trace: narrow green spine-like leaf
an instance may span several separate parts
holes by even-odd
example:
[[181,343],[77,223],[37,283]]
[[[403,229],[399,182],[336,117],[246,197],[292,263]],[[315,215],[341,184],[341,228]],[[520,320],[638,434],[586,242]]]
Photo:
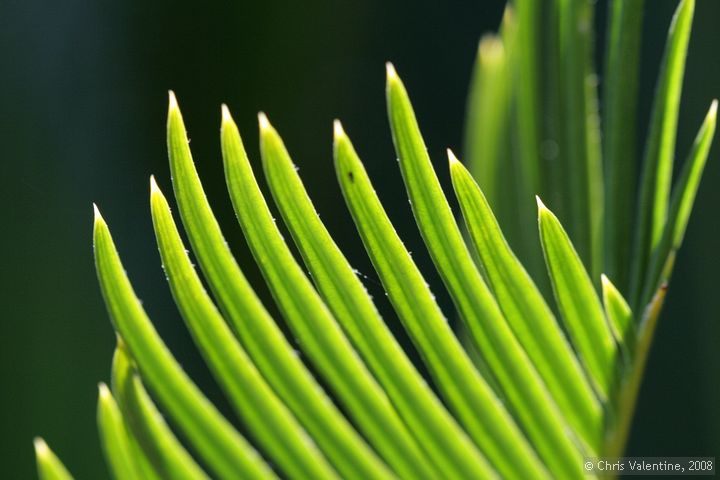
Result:
[[556,400],[558,405],[570,424],[591,449],[597,452],[601,446],[603,427],[603,410],[576,357],[549,307],[530,277],[513,253],[504,236],[483,193],[468,171],[460,162],[450,161],[450,168],[453,184],[472,240],[498,303],[511,327]]
[[132,445],[131,434],[128,430],[119,408],[109,389],[105,384],[101,382],[99,389],[97,420],[105,457],[114,478],[118,480],[131,480],[160,479],[153,470],[146,470],[141,464],[144,459],[142,453],[134,449]]
[[274,474],[245,439],[237,433],[185,374],[163,342],[147,316],[128,279],[106,224],[96,208],[94,232],[95,261],[98,277],[105,302],[116,329],[126,342],[143,375],[164,406],[171,414],[188,439],[220,479],[234,479],[239,475],[249,479],[262,479],[275,478]]
[[637,127],[637,98],[640,62],[640,51],[644,0],[611,0],[608,5],[609,13],[603,96],[603,157],[605,169],[605,240],[604,271],[625,292],[628,286],[633,205],[636,199],[635,168],[637,149],[636,141]]
[[640,303],[649,301],[653,291],[657,289],[663,281],[668,281],[668,278],[663,278],[662,271],[668,260],[670,253],[679,249],[683,239],[708,156],[716,128],[717,106],[717,99],[712,104],[694,142],[690,153],[683,166],[682,172],[673,191],[670,207],[662,239],[653,253],[645,283],[645,291]]
[[[222,149],[228,186],[237,217],[252,252],[280,309],[307,356],[326,380],[357,425],[387,462],[401,476],[425,478],[435,475],[431,464],[398,415],[385,393],[360,359],[342,330],[302,269],[293,256],[274,221],[254,176],[236,126],[225,109],[221,131]],[[267,149],[265,130],[270,127],[266,117],[260,113],[260,151]]]
[[669,30],[666,48],[655,95],[644,159],[641,188],[639,196],[635,236],[633,249],[630,297],[631,304],[637,309],[640,305],[640,296],[644,287],[642,283],[646,276],[650,257],[660,242],[663,229],[666,223],[670,193],[679,109],[685,66],[695,4],[695,0],[682,0],[678,7]]
[[321,294],[374,373],[410,429],[419,440],[442,475],[451,478],[473,478],[481,474],[476,465],[483,461],[475,446],[437,398],[408,358],[379,314],[369,295],[356,274],[320,219],[305,189],[293,163],[278,133],[271,126],[263,130],[263,166],[270,189],[285,221]]
[[378,478],[385,475],[388,469],[328,397],[309,372],[278,326],[265,309],[240,269],[231,252],[209,205],[193,162],[182,117],[175,98],[171,91],[168,118],[168,147],[175,195],[184,226],[203,271],[224,313],[265,378],[302,423],[344,477],[354,479]]
[[163,264],[173,295],[185,321],[211,370],[226,393],[237,413],[257,442],[286,474],[294,478],[304,478],[309,480],[339,478],[310,438],[286,407],[267,384],[237,341],[205,290],[190,261],[170,212],[169,205],[152,177],[151,182],[151,202],[153,223]]
[[515,337],[471,257],[430,160],[406,90],[391,64],[388,64],[387,95],[388,113],[396,151],[400,160],[401,170],[416,221],[431,256],[461,316],[470,331],[479,351],[492,371],[507,399],[509,408],[513,411],[543,460],[553,471],[569,476],[582,474],[581,463],[582,456],[567,433],[565,422],[535,369]]
[[[392,304],[429,368],[438,387],[472,438],[501,475],[508,478],[536,478],[546,476],[547,472],[515,423],[491,389],[474,367],[447,323],[424,279],[394,229],[371,184],[363,165],[342,129],[335,128],[335,156],[336,172],[346,201],[362,239]],[[485,466],[488,477],[492,472]]]
[[38,475],[40,480],[73,480],[72,476],[43,439],[38,437],[34,441],[34,445]]
[[598,296],[577,252],[559,221],[551,211],[537,197],[540,236],[548,270],[559,308],[571,339],[589,375],[593,379],[598,392],[603,398],[607,398],[614,384],[617,348]]
[[113,358],[112,373],[112,390],[129,428],[161,478],[169,478],[181,480],[204,480],[209,478],[185,449],[168,426],[144,387],[123,341],[119,337]]

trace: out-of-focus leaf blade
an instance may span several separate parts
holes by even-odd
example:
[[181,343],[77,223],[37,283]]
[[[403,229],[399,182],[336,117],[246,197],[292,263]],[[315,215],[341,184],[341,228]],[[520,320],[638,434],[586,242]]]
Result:
[[38,437],[34,440],[34,444],[38,476],[40,480],[73,480],[73,477],[43,439]]
[[208,202],[193,162],[182,117],[175,98],[171,91],[168,118],[168,147],[175,195],[184,226],[203,271],[225,315],[263,375],[345,477],[363,479],[382,475],[387,468],[328,397],[309,372],[278,326],[265,309],[240,269],[227,244]]
[[551,211],[537,197],[540,236],[548,270],[559,308],[571,339],[589,375],[602,398],[607,398],[614,384],[617,348],[598,296],[578,254],[559,221]]
[[667,282],[669,278],[663,278],[663,267],[666,263],[671,252],[679,249],[682,243],[692,209],[715,133],[717,112],[717,99],[712,104],[706,117],[696,137],[690,153],[683,166],[682,172],[673,191],[670,207],[662,239],[653,253],[645,283],[645,292],[641,300],[641,305],[650,300],[653,291],[657,289],[662,282]]
[[112,390],[129,428],[161,478],[169,478],[181,480],[201,480],[210,478],[201,469],[175,436],[166,423],[145,389],[122,340],[118,337],[117,346],[113,357],[112,374]]
[[561,98],[564,131],[562,135],[563,158],[569,197],[565,201],[568,212],[566,219],[567,228],[580,256],[595,279],[599,280],[602,264],[603,180],[598,128],[596,82],[591,67],[592,54],[593,4],[585,0],[560,0],[558,4],[560,83],[563,94]]
[[611,0],[608,5],[609,13],[603,96],[603,157],[605,169],[605,240],[604,271],[624,292],[627,288],[629,275],[632,215],[636,189],[635,185],[637,102],[643,12],[644,0]]
[[510,249],[483,193],[470,174],[460,162],[450,161],[450,168],[453,184],[470,234],[487,278],[499,305],[512,329],[545,382],[567,420],[580,436],[595,452],[601,447],[603,427],[603,410],[575,355],[567,341],[551,310],[528,274]]
[[659,244],[667,217],[673,166],[679,109],[687,53],[695,4],[695,0],[682,0],[677,9],[668,34],[667,42],[655,96],[644,158],[632,260],[630,302],[637,310],[644,287],[641,282],[646,278],[649,261],[652,254]]
[[180,311],[207,363],[238,414],[256,441],[285,473],[293,478],[320,479],[338,478],[336,473],[298,422],[262,377],[237,341],[205,290],[190,261],[170,212],[169,205],[152,177],[151,184],[151,201],[153,224],[164,268],[174,297]]
[[[349,140],[338,124],[335,133],[335,156],[336,172],[348,206],[367,250],[392,304],[429,368],[441,392],[475,442],[501,475],[510,478],[536,478],[548,475],[543,466],[511,417],[482,377],[480,376],[448,325],[425,281],[394,229],[371,184],[366,171]],[[486,476],[491,476],[492,472],[486,464],[478,464]]]
[[188,439],[219,478],[232,479],[240,475],[249,479],[262,479],[275,478],[274,474],[248,442],[234,429],[192,382],[178,364],[163,342],[147,316],[127,277],[107,226],[96,209],[94,233],[95,260],[98,277],[107,308],[117,330],[127,344],[143,375],[163,405],[171,414]]
[[284,219],[323,298],[367,362],[410,429],[417,437],[443,476],[451,479],[477,476],[476,465],[481,460],[475,446],[427,385],[380,316],[372,300],[356,274],[320,219],[304,187],[291,158],[275,129],[270,127],[264,130],[263,166],[270,189]]
[[[400,476],[417,477],[434,476],[433,467],[402,421],[385,393],[360,359],[351,344],[289,249],[277,227],[256,181],[237,128],[226,109],[221,130],[222,148],[227,182],[236,215],[252,252],[280,309],[307,356],[326,380],[357,425],[381,455]],[[262,153],[267,149],[267,129],[271,128],[265,116],[260,114],[260,143]]]

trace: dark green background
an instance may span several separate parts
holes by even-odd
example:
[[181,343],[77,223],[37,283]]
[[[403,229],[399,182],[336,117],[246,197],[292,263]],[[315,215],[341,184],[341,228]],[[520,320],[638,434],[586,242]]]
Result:
[[[95,281],[91,247],[92,201],[98,202],[115,236],[128,271],[150,315],[187,370],[214,399],[218,397],[183,328],[166,287],[152,233],[148,204],[148,175],[155,173],[162,188],[170,190],[164,135],[167,89],[175,89],[186,119],[198,167],[227,236],[248,274],[258,274],[237,228],[223,184],[218,141],[220,102],[229,103],[257,167],[256,111],[263,109],[283,136],[322,215],[355,265],[374,278],[335,182],[331,159],[331,120],[342,118],[404,239],[434,285],[438,285],[411,218],[394,157],[385,117],[383,61],[392,60],[408,86],[431,153],[446,183],[444,147],[460,150],[465,96],[479,34],[496,26],[502,13],[502,1],[314,2],[67,1],[1,0],[0,5],[0,406],[0,465],[5,479],[34,478],[32,436],[42,435],[79,478],[105,478],[95,425],[96,382],[108,379],[114,337]],[[720,165],[713,149],[649,364],[629,451],[633,455],[720,455],[720,353],[720,296],[717,292]],[[683,100],[678,147],[682,159],[712,98],[720,95],[720,1],[698,0]],[[649,0],[642,65],[641,122],[645,126],[665,34],[676,1]],[[599,2],[599,25],[604,25],[605,2]],[[444,306],[448,307],[447,296],[436,286]],[[260,292],[267,295],[264,285],[256,280]]]

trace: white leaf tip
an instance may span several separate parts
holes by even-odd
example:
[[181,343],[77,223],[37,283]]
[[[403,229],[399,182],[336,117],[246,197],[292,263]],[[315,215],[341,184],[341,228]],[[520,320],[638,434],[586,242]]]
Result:
[[718,103],[718,99],[714,99],[711,104],[708,114],[708,117],[714,121],[715,120],[716,120],[717,115]]
[[156,181],[154,175],[150,175],[150,187],[151,195],[153,195],[161,193]]
[[108,386],[103,382],[98,383],[98,388],[99,396],[101,401],[105,401],[109,399],[111,396]]
[[337,119],[336,118],[333,122],[333,130],[334,138],[337,139],[345,136],[345,133],[341,122]]
[[177,101],[176,96],[173,90],[168,90],[169,104],[169,110],[175,110],[179,108],[178,105]]
[[45,457],[49,454],[50,450],[45,440],[41,437],[35,437],[33,441],[34,446],[37,457]]
[[543,211],[548,209],[547,208],[541,199],[539,195],[537,195],[535,196],[537,205],[539,211]]
[[98,207],[96,203],[93,202],[93,206],[94,218],[95,222],[101,221],[104,219],[103,218]]
[[447,148],[446,151],[450,167],[452,167],[457,164],[461,163],[460,162],[456,156],[450,148]]
[[221,104],[222,123],[224,123],[232,121],[232,119],[228,106],[224,103]]
[[270,128],[270,124],[268,119],[265,113],[261,111],[261,112],[258,113],[258,118],[259,126],[261,131]]
[[386,66],[386,70],[387,80],[389,81],[396,80],[398,77],[396,70],[394,66],[391,62],[387,61],[385,65]]

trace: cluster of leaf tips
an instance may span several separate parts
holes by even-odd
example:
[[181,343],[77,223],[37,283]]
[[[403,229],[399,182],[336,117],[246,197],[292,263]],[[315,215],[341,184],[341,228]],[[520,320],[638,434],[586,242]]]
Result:
[[[228,189],[244,236],[286,323],[314,370],[312,374],[256,295],[232,255],[208,203],[192,159],[180,110],[171,92],[167,130],[172,181],[179,214],[210,293],[191,262],[163,192],[151,178],[151,214],[162,261],[177,306],[207,364],[235,410],[248,438],[240,434],[186,375],[158,335],[131,286],[105,222],[95,209],[94,244],[98,278],[118,339],[112,369],[112,386],[99,385],[98,428],[110,470],[117,479],[287,478],[310,479],[373,479],[582,478],[584,457],[622,454],[646,358],[677,250],[681,244],[715,129],[716,103],[712,105],[671,193],[679,101],[695,1],[681,0],[670,29],[651,116],[637,201],[634,169],[637,75],[643,0],[610,0],[601,137],[597,85],[592,68],[593,2],[582,0],[517,0],[504,16],[500,33],[482,38],[469,100],[465,153],[469,170],[448,150],[450,176],[465,224],[460,230],[428,155],[406,90],[391,64],[387,69],[388,116],[399,163],[418,228],[479,359],[474,362],[448,323],[422,275],[394,229],[351,142],[338,121],[334,129],[335,170],[345,201],[391,304],[430,373],[434,386],[428,385],[385,324],[363,284],[319,218],[281,138],[262,113],[259,117],[262,166],[272,197],[302,257],[299,263],[281,234],[256,181],[237,128],[226,106],[222,110],[221,144]],[[42,479],[72,478],[42,439],[35,443],[39,474]],[[539,225],[539,242],[534,241],[535,219]]]

